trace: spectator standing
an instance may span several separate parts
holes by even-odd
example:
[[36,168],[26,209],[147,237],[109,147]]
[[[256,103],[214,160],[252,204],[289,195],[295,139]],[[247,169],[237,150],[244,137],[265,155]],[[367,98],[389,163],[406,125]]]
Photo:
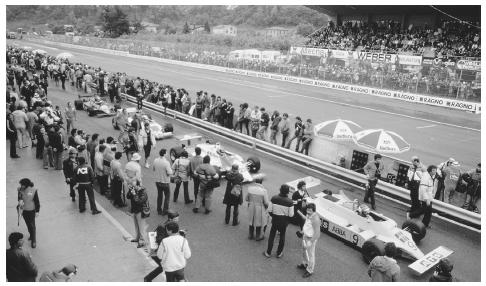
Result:
[[18,105],[17,110],[15,110],[12,114],[13,118],[13,122],[17,132],[17,139],[19,146],[19,148],[24,148],[28,147],[27,142],[31,139],[28,139],[28,135],[26,131],[26,126],[28,122],[29,121],[27,116],[24,111],[23,107],[19,106]]
[[289,149],[293,140],[297,139],[297,141],[295,151],[297,152],[299,151],[300,143],[301,143],[303,134],[304,126],[302,122],[302,119],[298,116],[297,115],[294,129],[294,136],[290,138],[287,144],[286,143],[286,148]]
[[6,251],[6,276],[8,282],[35,282],[37,275],[37,267],[33,262],[29,253],[21,248],[24,242],[23,238],[23,234],[18,232],[14,232],[9,235],[8,240],[11,248]]
[[260,123],[261,113],[259,110],[258,106],[255,106],[253,110],[252,110],[250,114],[250,118],[251,136],[255,138],[256,138],[257,131],[258,131],[260,127]]
[[19,158],[21,157],[17,155],[16,148],[16,143],[18,134],[13,121],[13,116],[11,112],[7,117],[7,137],[10,141],[10,158]]
[[195,175],[194,171],[196,170],[198,166],[202,164],[203,160],[202,156],[201,155],[201,151],[200,147],[196,147],[195,150],[195,156],[194,156],[189,159],[190,161],[190,171],[189,173],[193,180],[194,184],[194,201],[197,201],[197,196],[198,196],[200,180],[198,175]]
[[367,176],[368,182],[364,199],[364,203],[370,203],[371,200],[371,206],[373,210],[376,210],[374,193],[377,182],[381,178],[381,174],[384,170],[384,166],[382,162],[382,157],[379,153],[374,155],[374,160],[367,163],[363,168],[364,172]]
[[419,190],[419,199],[421,202],[421,214],[424,214],[422,221],[425,226],[429,227],[430,222],[432,213],[432,202],[434,195],[437,190],[438,183],[437,174],[437,168],[434,164],[427,167],[427,172],[424,173],[421,180]]
[[476,168],[471,170],[467,172],[467,185],[466,198],[463,206],[461,207],[478,213],[479,213],[479,209],[477,207],[477,203],[480,198],[481,192],[481,163],[478,163]]
[[99,191],[101,195],[104,195],[108,188],[108,177],[105,173],[104,170],[103,155],[105,151],[106,147],[106,145],[102,144],[100,144],[97,152],[95,152],[95,173],[98,183],[99,187]]
[[[173,171],[168,161],[165,157],[166,153],[166,149],[161,149],[159,152],[159,157],[154,160],[153,167],[153,171],[155,172],[157,193],[157,211],[159,215],[166,215],[168,211],[169,207],[170,197],[170,178],[173,174]],[[162,202],[164,199],[163,208],[162,210]]]
[[28,240],[31,240],[31,247],[36,249],[36,228],[35,219],[39,214],[40,207],[40,203],[37,189],[34,188],[34,185],[29,178],[24,178],[19,181],[20,185],[18,189],[18,204],[17,208],[19,212],[21,212],[26,224],[30,236]]
[[92,168],[94,168],[94,163],[95,149],[99,142],[99,134],[95,133],[91,136],[91,140],[88,141],[86,147],[88,154],[89,152],[90,157],[90,161],[89,161]]
[[225,223],[228,224],[230,220],[231,208],[233,206],[233,220],[232,225],[235,226],[239,224],[238,216],[239,212],[238,211],[239,205],[241,205],[243,201],[242,183],[244,179],[242,174],[239,172],[239,168],[237,164],[233,164],[231,170],[227,173],[226,178],[227,181],[226,188],[223,200],[223,204],[226,204]]
[[26,113],[28,119],[27,130],[30,137],[32,141],[32,146],[33,146],[37,145],[35,143],[34,145],[35,135],[33,131],[35,125],[39,119],[37,115],[32,108],[30,111]]
[[282,142],[281,146],[283,149],[286,145],[286,141],[290,132],[290,124],[287,113],[283,113],[282,118],[280,129],[282,136]]
[[166,229],[169,236],[163,239],[157,253],[157,255],[161,261],[162,266],[166,274],[166,282],[180,282],[185,281],[184,268],[186,267],[187,261],[191,256],[191,251],[187,239],[179,234],[179,225],[175,222],[170,222],[166,225]]
[[130,161],[132,157],[136,152],[137,155],[139,150],[136,133],[134,128],[132,127],[131,126],[128,130],[128,140],[124,148],[126,153],[127,159],[128,160]]
[[233,107],[232,102],[228,102],[228,105],[227,105],[225,110],[226,114],[226,122],[225,127],[227,127],[229,129],[233,129],[233,125],[235,108]]
[[149,168],[150,166],[148,159],[149,159],[151,153],[152,147],[153,149],[156,145],[156,140],[154,135],[150,127],[149,123],[145,123],[143,128],[140,131],[143,143],[143,146],[145,158],[145,168]]
[[134,153],[130,161],[125,166],[125,171],[127,182],[128,184],[132,181],[137,181],[141,183],[142,181],[142,174],[141,167],[139,163],[141,159],[141,157],[138,153]]
[[69,157],[63,161],[63,171],[65,178],[66,183],[69,185],[70,193],[71,198],[74,203],[75,200],[75,192],[74,187],[76,183],[74,178],[75,174],[74,171],[78,165],[77,158],[77,151],[75,148],[71,147],[68,153]]
[[82,214],[86,209],[86,196],[87,194],[92,214],[95,215],[101,213],[101,211],[97,210],[94,195],[93,188],[94,174],[92,168],[86,162],[85,157],[78,157],[78,166],[75,170],[75,176],[76,188],[78,189],[79,203],[79,210]]
[[295,191],[292,195],[292,199],[294,207],[294,215],[291,220],[291,222],[297,225],[302,229],[305,219],[306,218],[302,219],[298,212],[299,211],[304,214],[305,217],[306,213],[306,212],[304,204],[305,203],[305,199],[307,196],[306,184],[305,181],[299,181],[297,184],[297,191]]
[[279,125],[282,119],[279,112],[275,110],[271,118],[272,124],[271,122],[270,131],[271,129],[270,138],[270,143],[273,144],[277,145],[277,142],[276,137],[279,130]]
[[259,128],[256,135],[256,138],[261,140],[265,141],[265,134],[269,124],[270,118],[264,107],[263,106],[260,110],[261,114],[259,124]]
[[307,119],[306,123],[305,123],[303,132],[302,141],[302,148],[300,152],[301,153],[305,153],[303,154],[308,155],[309,148],[314,136],[314,133],[312,121],[311,119]]
[[209,214],[211,211],[211,200],[212,194],[215,188],[213,184],[215,182],[220,178],[214,167],[210,163],[210,158],[207,154],[203,159],[203,163],[197,167],[195,171],[194,170],[195,175],[199,176],[200,182],[199,186],[199,190],[200,196],[196,200],[196,205],[192,212],[197,213],[199,208],[203,206],[203,201],[204,199],[205,214]]
[[180,157],[175,160],[172,166],[172,170],[174,171],[174,176],[176,179],[176,184],[174,192],[174,197],[172,201],[177,202],[179,190],[182,183],[184,190],[184,198],[185,204],[189,204],[193,202],[189,197],[188,187],[190,170],[191,169],[187,151],[183,150]]
[[305,273],[303,274],[303,278],[307,278],[313,274],[315,266],[315,255],[316,245],[318,240],[320,236],[320,226],[321,224],[319,216],[316,212],[316,205],[313,203],[309,203],[306,207],[306,216],[298,209],[298,214],[305,222],[303,226],[302,239],[303,260],[302,264],[296,266],[300,269],[305,269]]
[[412,160],[412,166],[409,168],[407,176],[408,180],[408,188],[410,192],[411,204],[409,212],[413,218],[415,213],[421,209],[420,202],[418,198],[420,182],[422,177],[425,170],[418,157],[413,155]]
[[58,125],[54,125],[54,132],[52,136],[52,140],[50,140],[50,146],[52,147],[53,161],[55,169],[56,170],[62,170],[62,157],[64,149],[62,132],[60,126]]
[[137,248],[141,248],[148,244],[147,233],[146,215],[143,213],[143,209],[147,202],[148,198],[145,188],[141,186],[140,181],[136,180],[132,180],[127,183],[128,187],[127,198],[131,200],[131,207],[130,211],[132,214],[136,234],[135,238],[130,241],[138,243]]
[[281,258],[283,256],[283,252],[285,241],[286,228],[287,228],[290,218],[294,216],[293,209],[293,202],[288,196],[290,189],[289,185],[283,184],[280,188],[280,193],[272,197],[268,208],[268,212],[272,218],[272,226],[270,231],[267,250],[263,252],[263,256],[270,257],[271,255],[274,241],[277,230],[280,235],[279,244],[277,250],[277,258]]
[[125,179],[125,174],[124,174],[120,160],[122,156],[122,152],[116,152],[114,158],[110,163],[110,167],[111,189],[111,195],[113,200],[113,204],[118,207],[123,207],[125,205],[122,199],[122,193],[123,183]]
[[56,271],[48,272],[47,271],[42,274],[39,279],[39,282],[67,282],[71,281],[73,277],[77,274],[77,268],[76,266],[72,264],[68,264],[60,270]]
[[68,102],[66,107],[65,109],[66,125],[67,123],[66,129],[68,134],[70,132],[71,128],[74,128],[74,121],[78,120],[77,119],[76,115],[76,111],[74,107],[72,106],[71,102]]
[[268,218],[266,211],[269,205],[268,195],[267,191],[262,184],[262,178],[258,178],[248,186],[248,190],[245,199],[248,203],[249,227],[249,235],[248,239],[254,239],[255,237],[254,235],[256,230],[256,242],[264,239],[264,235],[262,233],[262,227],[266,227]]
[[372,282],[398,282],[400,275],[400,268],[397,262],[394,258],[396,256],[397,252],[395,244],[392,242],[388,242],[385,246],[385,256],[376,256],[370,263],[368,270],[368,274]]
[[455,190],[462,175],[461,172],[460,166],[458,162],[454,160],[447,165],[442,169],[441,173],[443,177],[443,183],[444,187],[443,194],[440,194],[439,197],[443,202],[447,196],[449,204],[453,203],[454,193],[455,195]]

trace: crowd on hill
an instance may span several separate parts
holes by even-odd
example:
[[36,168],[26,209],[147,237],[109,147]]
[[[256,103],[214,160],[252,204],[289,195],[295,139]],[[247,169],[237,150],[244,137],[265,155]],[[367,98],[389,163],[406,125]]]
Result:
[[[317,47],[345,50],[355,50],[360,49],[387,52],[403,52],[422,53],[426,47],[432,47],[438,57],[462,56],[467,57],[481,57],[481,46],[480,29],[469,24],[455,21],[444,21],[438,28],[434,29],[427,27],[418,27],[410,26],[403,29],[400,23],[391,21],[384,22],[366,23],[360,22],[346,22],[341,25],[336,25],[331,21],[329,26],[321,29],[310,35],[308,40],[307,45]],[[481,24],[475,23],[476,27]]]

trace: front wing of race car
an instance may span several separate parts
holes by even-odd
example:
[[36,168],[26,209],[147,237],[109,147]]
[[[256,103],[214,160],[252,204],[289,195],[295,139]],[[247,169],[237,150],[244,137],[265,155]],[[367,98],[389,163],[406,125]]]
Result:
[[443,246],[439,246],[413,263],[408,266],[408,267],[413,273],[417,275],[421,275],[425,273],[434,267],[439,263],[440,259],[445,258],[451,255],[454,251],[451,250]]

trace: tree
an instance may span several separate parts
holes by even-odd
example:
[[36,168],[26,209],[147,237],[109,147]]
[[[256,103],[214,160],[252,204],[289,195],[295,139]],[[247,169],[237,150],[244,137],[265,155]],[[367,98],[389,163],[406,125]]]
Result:
[[296,29],[296,33],[305,37],[309,36],[311,33],[315,31],[315,27],[308,23],[299,23],[299,24]]
[[144,27],[141,23],[140,21],[135,21],[137,22],[132,23],[133,29],[132,33],[136,33],[135,34],[143,30],[144,28]]
[[206,21],[204,25],[204,31],[207,31],[205,32],[210,33],[210,27],[208,21]]
[[186,21],[183,27],[182,33],[185,34],[191,33],[190,32],[189,26],[187,22]]
[[103,26],[104,30],[110,37],[115,38],[121,35],[129,33],[129,23],[127,15],[117,6],[113,7],[105,7],[102,15],[103,21]]

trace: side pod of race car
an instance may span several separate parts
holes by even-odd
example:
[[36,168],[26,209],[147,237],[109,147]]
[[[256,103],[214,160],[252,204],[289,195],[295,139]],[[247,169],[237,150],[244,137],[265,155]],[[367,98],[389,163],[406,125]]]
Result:
[[424,237],[426,233],[424,225],[420,221],[414,220],[407,220],[400,229],[395,221],[383,215],[370,210],[366,205],[360,205],[358,201],[349,199],[342,190],[338,194],[334,194],[330,191],[326,191],[316,194],[315,198],[307,198],[308,203],[313,202],[316,206],[316,211],[321,220],[321,231],[322,231],[345,241],[360,249],[365,262],[368,263],[376,256],[384,255],[384,247],[387,242],[394,242],[399,252],[399,257],[416,261],[408,266],[416,274],[421,275],[436,265],[440,259],[448,256],[454,252],[441,245],[426,255],[418,248],[417,243]]

